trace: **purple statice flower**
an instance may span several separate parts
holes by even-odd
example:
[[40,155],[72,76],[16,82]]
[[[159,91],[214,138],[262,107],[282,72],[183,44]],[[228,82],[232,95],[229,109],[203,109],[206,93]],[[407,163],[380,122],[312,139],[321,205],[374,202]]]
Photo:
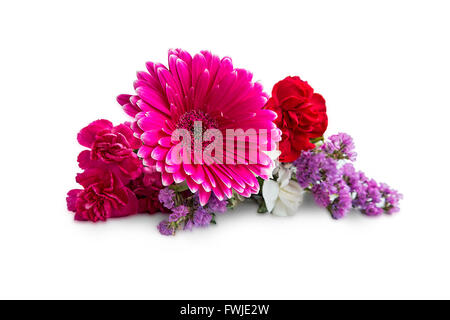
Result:
[[331,212],[333,218],[339,219],[345,216],[349,212],[352,207],[352,199],[350,189],[346,183],[341,179],[338,186],[337,198],[333,201],[329,207],[329,211]]
[[158,198],[161,204],[168,209],[172,209],[174,206],[174,202],[173,198],[175,194],[174,190],[167,188],[163,188],[165,189],[161,189],[159,193]]
[[193,221],[196,226],[205,226],[209,225],[212,219],[212,215],[209,213],[207,211],[204,207],[198,207],[194,214],[194,216]]
[[403,196],[385,184],[378,184],[375,180],[367,178],[363,172],[356,171],[351,161],[355,160],[354,144],[352,139],[348,134],[340,133],[330,137],[323,145],[313,150],[302,152],[299,158],[295,161],[297,180],[302,187],[311,191],[317,204],[328,209],[334,218],[339,219],[346,215],[352,207],[367,215],[374,216],[384,212],[391,213],[399,211],[399,201]]
[[353,207],[357,208],[362,212],[368,215],[373,216],[378,215],[384,211],[378,206],[382,200],[378,185],[375,180],[367,178],[364,173],[353,170],[347,169],[350,167],[346,165],[345,170],[343,167],[343,175],[344,179],[349,187],[351,192],[354,194],[354,198],[352,202]]
[[183,217],[187,215],[189,212],[189,208],[183,205],[181,205],[173,209],[172,210],[173,213],[178,215],[179,217]]
[[356,172],[351,164],[346,164],[342,169],[344,179],[349,187],[351,192],[354,193],[353,206],[358,209],[363,213],[370,216],[376,216],[382,214],[383,212],[390,213],[396,212],[399,210],[398,203],[402,196],[396,191],[391,189],[385,184],[378,184],[374,179],[368,179],[363,172]]
[[317,204],[323,207],[327,207],[335,220],[344,217],[352,206],[352,193],[351,189],[347,184],[343,176],[344,172],[352,173],[352,177],[357,180],[354,176],[354,171],[353,167],[340,167],[338,160],[325,154],[322,149],[317,152],[303,152],[299,159],[294,163],[297,167],[297,178],[301,187],[309,186],[315,200]]
[[208,210],[213,213],[225,213],[227,210],[227,201],[225,200],[220,201],[222,200],[217,199],[217,197],[213,196],[212,195],[208,202]]
[[397,212],[400,210],[399,206],[399,202],[403,197],[403,195],[399,193],[399,192],[395,190],[390,188],[387,184],[383,183],[381,183],[379,188],[382,195],[385,200],[384,207],[386,212],[390,214],[393,213]]
[[338,168],[338,163],[335,159],[328,157],[322,152],[304,151],[299,158],[294,163],[297,169],[297,180],[302,187],[305,188],[314,186],[318,181],[325,180],[330,184],[333,184],[339,181],[340,177],[340,172]]
[[302,188],[306,188],[316,184],[317,181],[321,180],[321,176],[320,172],[322,162],[325,158],[325,154],[321,153],[316,153],[312,151],[303,151],[298,159],[294,163],[297,169],[297,180]]
[[194,222],[190,219],[188,220],[187,220],[185,224],[183,229],[186,230],[192,230],[192,229],[194,226]]
[[369,216],[377,216],[383,213],[383,208],[377,206],[377,204],[373,202],[367,202],[361,209],[361,211],[365,214]]
[[360,208],[364,206],[368,201],[367,194],[367,185],[363,183],[360,181],[354,190],[355,198],[354,196],[353,205],[356,208]]
[[316,203],[320,206],[323,207],[327,207],[330,203],[330,196],[329,191],[325,184],[317,184],[311,190]]
[[375,180],[372,179],[368,181],[367,186],[366,193],[367,191],[367,197],[370,198],[373,203],[379,203],[381,200],[381,195],[378,184],[377,183]]
[[326,183],[330,186],[334,185],[338,183],[342,180],[342,173],[340,169],[338,167],[338,161],[332,158],[328,158],[323,159],[320,170],[322,178]]
[[346,159],[352,161],[356,160],[356,152],[353,151],[355,147],[351,136],[345,133],[339,133],[329,137],[327,142],[322,145],[321,148],[327,155],[336,159]]
[[173,235],[174,235],[174,230],[170,227],[169,226],[169,221],[165,220],[163,221],[161,221],[157,227],[159,231],[162,235],[168,235],[166,236]]
[[189,208],[183,205],[181,205],[172,209],[172,213],[169,216],[169,222],[174,222],[185,216],[189,213]]
[[342,166],[341,171],[342,174],[346,182],[350,189],[350,192],[355,192],[358,188],[360,184],[360,179],[359,174],[355,169],[352,163],[347,163]]

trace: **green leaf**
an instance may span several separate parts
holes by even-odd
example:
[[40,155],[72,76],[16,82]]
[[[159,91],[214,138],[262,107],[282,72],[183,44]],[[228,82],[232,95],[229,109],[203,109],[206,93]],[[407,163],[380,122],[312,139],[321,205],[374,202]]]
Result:
[[177,184],[173,184],[168,187],[178,193],[179,192],[183,192],[188,190],[189,189],[187,184],[183,182],[184,183]]
[[266,205],[264,201],[262,201],[259,205],[257,212],[261,214],[267,213],[268,211]]
[[324,142],[324,138],[322,135],[321,137],[309,139],[311,140],[309,141],[317,146],[323,143]]

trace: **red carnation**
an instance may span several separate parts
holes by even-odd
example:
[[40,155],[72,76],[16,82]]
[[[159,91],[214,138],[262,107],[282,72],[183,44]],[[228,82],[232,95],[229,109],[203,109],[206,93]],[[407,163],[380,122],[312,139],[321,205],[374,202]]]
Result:
[[321,137],[324,133],[328,124],[325,102],[324,98],[319,94],[314,92],[313,88],[305,81],[297,77],[287,77],[279,82],[273,87],[272,96],[268,101],[265,108],[275,111],[278,116],[274,122],[282,132],[282,140],[279,146],[281,153],[279,160],[282,162],[294,162],[300,155],[301,151],[311,149],[316,146],[310,142],[310,139]]

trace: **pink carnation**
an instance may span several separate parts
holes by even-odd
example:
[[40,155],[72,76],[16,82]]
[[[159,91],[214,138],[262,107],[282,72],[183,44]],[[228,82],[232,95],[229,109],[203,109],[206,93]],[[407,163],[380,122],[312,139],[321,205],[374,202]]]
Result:
[[68,192],[67,201],[67,206],[69,211],[75,212],[75,220],[85,221],[89,220],[95,222],[100,220],[104,221],[109,218],[126,216],[136,214],[138,210],[138,202],[135,195],[129,188],[125,187],[119,179],[110,171],[99,168],[93,168],[77,175],[76,181],[83,186],[84,190],[75,189]]
[[91,149],[80,152],[78,159],[80,168],[84,169],[98,167],[106,167],[117,175],[125,184],[131,179],[137,178],[141,173],[142,165],[137,156],[133,151],[141,146],[140,141],[133,136],[133,132],[127,124],[121,124],[114,127],[110,121],[106,120],[98,120],[93,122],[86,127],[82,129],[78,135],[78,141],[81,145]]
[[[277,128],[273,122],[276,117],[276,112],[262,109],[268,99],[260,84],[252,82],[252,75],[248,70],[234,68],[231,59],[227,57],[221,59],[207,51],[203,51],[193,57],[186,50],[169,50],[168,68],[159,63],[147,62],[147,72],[137,72],[138,79],[134,85],[137,95],[120,95],[117,100],[123,107],[124,111],[135,119],[131,126],[135,135],[143,141],[138,153],[146,165],[155,166],[162,176],[162,181],[165,186],[175,183],[186,182],[192,192],[198,192],[201,204],[205,206],[212,192],[220,200],[231,197],[233,190],[246,197],[259,192],[258,176],[267,179],[271,173],[274,165],[272,160],[262,151],[263,147],[272,151],[280,137],[278,132],[274,135],[269,134]],[[175,144],[171,139],[172,133],[177,129],[184,129],[190,131],[193,139],[199,139],[192,130],[195,121],[202,121],[204,130],[219,129],[225,138],[227,129],[253,129],[257,131],[264,130],[268,132],[267,139],[255,139],[251,148],[257,152],[257,161],[249,163],[247,146],[244,163],[225,164],[217,162],[210,164],[175,163],[171,157]],[[239,159],[235,151],[230,156],[235,160]]]

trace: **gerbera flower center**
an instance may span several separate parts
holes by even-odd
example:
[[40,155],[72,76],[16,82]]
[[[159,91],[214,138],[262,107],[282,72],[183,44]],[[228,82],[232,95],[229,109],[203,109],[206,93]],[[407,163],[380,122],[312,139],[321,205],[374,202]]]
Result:
[[218,127],[217,121],[202,111],[197,110],[193,110],[185,113],[180,117],[177,125],[175,126],[178,128],[187,130],[193,134],[195,133],[194,126],[195,122],[197,121],[201,122],[202,128],[202,134],[209,129],[217,129]]
[[[204,150],[207,145],[212,142],[207,141],[203,141],[204,136],[205,132],[209,129],[218,129],[219,127],[217,121],[206,113],[202,111],[197,110],[193,110],[185,113],[180,117],[178,122],[176,126],[179,129],[184,129],[190,132],[193,145],[194,145],[194,149],[198,146],[200,152]],[[202,142],[200,145],[194,142],[196,141]]]

